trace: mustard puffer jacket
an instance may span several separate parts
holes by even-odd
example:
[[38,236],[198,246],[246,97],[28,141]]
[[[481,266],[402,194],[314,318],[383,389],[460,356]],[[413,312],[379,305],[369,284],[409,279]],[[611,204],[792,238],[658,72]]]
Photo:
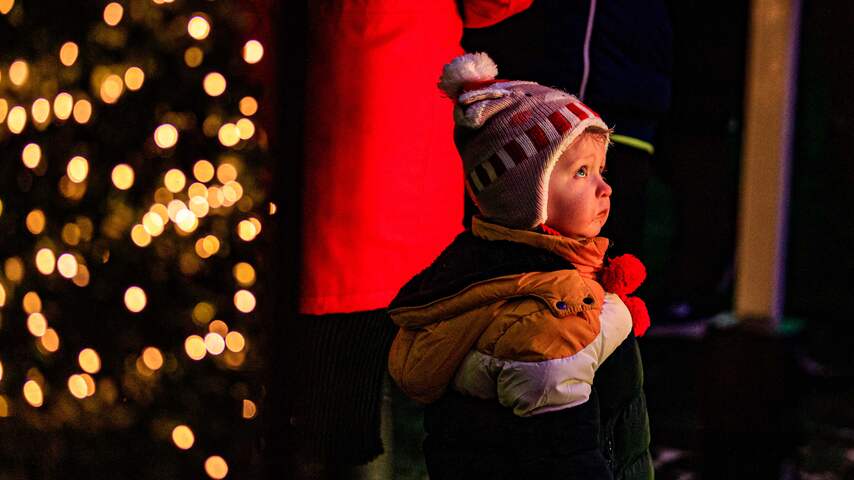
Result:
[[[616,294],[606,293],[594,277],[602,263],[608,240],[597,238],[581,241],[533,232],[509,229],[475,218],[472,229],[474,237],[492,242],[503,242],[512,248],[499,249],[512,257],[515,245],[519,258],[482,259],[483,265],[470,267],[465,276],[442,279],[442,271],[459,272],[456,263],[478,261],[470,257],[453,259],[453,253],[442,255],[432,267],[408,283],[391,305],[390,316],[400,328],[389,354],[389,373],[404,392],[419,402],[430,403],[438,399],[451,387],[462,394],[484,399],[496,399],[519,416],[529,416],[572,407],[588,401],[596,369],[628,337],[632,327],[630,312]],[[555,260],[563,260],[565,268],[554,270]],[[513,265],[514,259],[528,265]]]

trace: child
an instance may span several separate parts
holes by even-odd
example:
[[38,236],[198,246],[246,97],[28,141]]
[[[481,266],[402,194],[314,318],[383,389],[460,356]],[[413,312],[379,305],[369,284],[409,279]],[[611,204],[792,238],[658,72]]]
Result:
[[597,237],[609,214],[611,188],[603,177],[609,129],[599,116],[571,95],[532,82],[496,80],[497,66],[484,54],[466,54],[446,65],[439,85],[455,102],[455,142],[462,158],[467,191],[479,210],[470,230],[463,233],[425,270],[405,285],[389,308],[391,317],[401,328],[391,348],[388,371],[406,394],[425,405],[425,456],[431,478],[515,478],[533,473],[560,478],[649,478],[652,474],[640,359],[632,329],[640,336],[649,321],[640,299],[627,296],[643,281],[644,269],[634,257],[622,258],[603,268],[608,239]]

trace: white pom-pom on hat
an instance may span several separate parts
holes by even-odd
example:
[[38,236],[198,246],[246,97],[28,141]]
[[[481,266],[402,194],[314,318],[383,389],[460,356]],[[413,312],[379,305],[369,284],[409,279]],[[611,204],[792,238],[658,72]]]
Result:
[[498,69],[494,61],[485,53],[469,53],[457,57],[444,67],[438,86],[443,91],[451,98],[455,98],[460,94],[465,83],[483,81],[494,80],[498,73]]

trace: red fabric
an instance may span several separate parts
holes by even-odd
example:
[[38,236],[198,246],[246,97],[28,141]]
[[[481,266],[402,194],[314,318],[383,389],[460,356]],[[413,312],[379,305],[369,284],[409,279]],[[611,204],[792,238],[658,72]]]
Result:
[[493,25],[511,16],[521,12],[530,7],[534,0],[467,0],[464,2],[465,28],[481,28]]
[[642,337],[650,325],[650,317],[645,303],[640,297],[630,296],[644,281],[646,277],[646,269],[642,262],[632,254],[624,254],[609,260],[608,265],[600,271],[600,280],[603,287],[606,291],[615,293],[621,298],[631,314],[633,325],[633,330],[636,337]]
[[650,326],[650,319],[648,311],[644,301],[641,298],[633,296],[621,296],[621,298],[631,314],[633,325],[633,332],[636,337],[642,337]]
[[370,310],[386,306],[406,280],[428,265],[462,228],[463,182],[461,162],[453,144],[453,105],[436,87],[442,66],[459,54],[462,25],[454,0],[340,0],[327,2],[309,2],[309,58],[306,99],[306,143],[302,277],[300,303],[301,313],[320,314]]
[[604,268],[600,274],[603,287],[608,291],[621,295],[628,295],[634,292],[644,281],[646,277],[646,269],[642,262],[636,257],[630,254],[625,254],[609,260],[609,264]]

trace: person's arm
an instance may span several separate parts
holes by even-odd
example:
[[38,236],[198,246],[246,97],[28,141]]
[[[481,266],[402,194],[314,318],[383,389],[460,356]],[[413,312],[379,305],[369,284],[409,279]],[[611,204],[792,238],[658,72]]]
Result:
[[463,0],[464,24],[465,28],[485,28],[496,24],[503,20],[523,11],[529,8],[534,0]]
[[481,398],[497,398],[501,404],[513,410],[516,415],[529,416],[573,407],[584,403],[589,399],[596,370],[630,333],[632,326],[631,317],[627,308],[616,294],[605,294],[599,321],[599,332],[590,330],[594,327],[581,317],[565,317],[557,322],[586,322],[568,331],[578,333],[578,338],[570,339],[565,338],[566,332],[558,336],[546,326],[552,322],[543,322],[543,317],[550,314],[548,310],[542,310],[518,321],[515,328],[532,329],[526,345],[521,347],[520,351],[532,351],[552,347],[552,342],[575,342],[587,338],[586,344],[570,355],[549,360],[527,361],[503,359],[474,350],[467,355],[457,373],[454,383],[455,389],[465,394]]

